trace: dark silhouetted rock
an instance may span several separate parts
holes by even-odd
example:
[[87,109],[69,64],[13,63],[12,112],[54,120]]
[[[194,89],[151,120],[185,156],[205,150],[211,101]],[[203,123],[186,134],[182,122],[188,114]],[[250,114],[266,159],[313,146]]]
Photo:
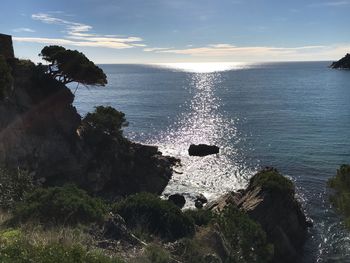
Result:
[[203,208],[203,203],[198,200],[195,200],[195,206],[198,210],[199,209]]
[[42,182],[44,186],[61,185],[68,183],[73,183],[91,193],[113,199],[116,196],[123,196],[143,191],[158,194],[162,193],[172,175],[172,167],[178,160],[164,156],[159,152],[157,147],[132,143],[126,139],[121,141],[112,138],[111,143],[104,145],[91,145],[77,132],[81,124],[81,118],[73,104],[74,96],[69,88],[44,73],[42,67],[36,66],[30,61],[12,59],[8,61],[12,69],[13,80],[13,89],[10,95],[5,99],[0,101],[0,163],[5,164],[10,168],[20,168],[26,170],[37,180]]
[[198,201],[202,203],[203,204],[207,203],[208,201],[206,197],[202,194],[200,194],[196,196],[195,201]]
[[266,168],[252,177],[246,190],[235,193],[229,193],[223,196],[216,201],[209,203],[205,208],[219,212],[227,206],[232,204],[248,214],[250,218],[259,223],[267,235],[268,241],[274,245],[274,257],[273,262],[283,262],[290,263],[299,262],[303,246],[307,237],[307,230],[311,222],[307,220],[299,202],[295,199],[294,187],[290,180],[282,176],[274,168]]
[[349,53],[344,56],[346,57],[344,57],[338,61],[332,63],[330,67],[336,69],[350,69],[350,55]]
[[14,53],[12,41],[12,37],[10,35],[0,34],[0,55],[1,55],[6,59],[13,59],[14,57]]
[[180,208],[183,208],[186,202],[186,201],[183,195],[179,194],[174,194],[169,196],[168,200],[173,203]]
[[219,153],[219,147],[211,145],[200,144],[198,145],[191,144],[188,151],[190,156],[198,156],[202,157],[205,156]]

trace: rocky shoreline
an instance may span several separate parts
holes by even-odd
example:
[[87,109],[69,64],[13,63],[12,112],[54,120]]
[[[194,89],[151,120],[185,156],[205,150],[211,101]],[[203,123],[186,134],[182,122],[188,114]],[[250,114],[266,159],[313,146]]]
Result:
[[[227,193],[216,201],[207,203],[205,196],[199,196],[196,200],[197,209],[181,211],[184,201],[180,196],[171,196],[171,202],[159,198],[172,176],[172,167],[180,161],[161,154],[156,146],[148,146],[131,142],[123,136],[121,127],[124,120],[124,114],[110,107],[97,107],[95,111],[83,119],[72,104],[75,97],[66,86],[49,76],[38,66],[29,61],[19,60],[13,57],[2,58],[6,67],[11,69],[12,80],[0,104],[0,163],[5,167],[1,172],[1,189],[15,185],[19,188],[10,205],[2,207],[10,219],[1,224],[0,241],[4,241],[4,234],[14,229],[27,238],[26,229],[21,226],[31,223],[45,226],[45,231],[61,227],[74,227],[78,224],[86,224],[83,233],[90,238],[82,240],[80,245],[102,249],[106,255],[117,255],[121,260],[131,262],[235,262],[239,259],[243,262],[298,262],[307,236],[307,229],[311,224],[307,221],[302,209],[295,197],[295,190],[291,181],[272,168],[266,168],[252,177],[247,188],[236,193]],[[35,251],[36,247],[30,238],[19,245],[12,238],[9,246],[15,244],[18,251],[28,249]],[[24,171],[25,176],[21,177],[7,176],[8,171]],[[119,127],[109,127],[108,119],[120,121]],[[86,244],[91,239],[93,243]]]

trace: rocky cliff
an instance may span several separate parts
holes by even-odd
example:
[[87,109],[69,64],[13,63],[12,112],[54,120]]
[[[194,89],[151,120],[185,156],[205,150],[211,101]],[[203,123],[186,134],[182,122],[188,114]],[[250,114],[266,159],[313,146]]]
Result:
[[338,61],[332,63],[330,67],[336,69],[350,69],[350,55],[349,53],[344,56],[346,57],[344,57]]
[[122,144],[115,142],[107,149],[101,147],[98,153],[76,132],[81,124],[81,118],[73,105],[74,95],[66,86],[46,75],[40,66],[36,66],[31,62],[11,58],[6,60],[12,71],[13,80],[11,92],[0,101],[0,163],[11,168],[19,167],[29,171],[35,180],[45,185],[58,185],[73,182],[95,194],[101,194],[109,196],[126,195],[141,191],[147,191],[158,194],[162,192],[171,176],[172,172],[171,167],[174,160],[163,156],[158,152],[157,147],[143,145],[132,143],[127,140]]
[[218,200],[208,204],[207,208],[215,211],[220,212],[229,205],[233,205],[248,214],[250,218],[261,225],[267,236],[268,241],[274,245],[274,255],[273,262],[284,262],[288,263],[297,262],[302,254],[303,245],[307,237],[307,228],[312,225],[306,218],[300,204],[295,197],[294,187],[291,181],[278,173],[278,171],[272,168],[266,168],[253,176],[247,188],[238,192],[234,192],[226,194]]

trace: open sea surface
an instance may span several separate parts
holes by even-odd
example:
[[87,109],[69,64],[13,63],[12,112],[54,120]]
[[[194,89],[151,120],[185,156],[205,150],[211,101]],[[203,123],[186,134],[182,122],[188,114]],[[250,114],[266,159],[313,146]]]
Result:
[[[245,186],[249,178],[260,168],[266,166],[273,166],[296,183],[298,196],[308,216],[315,222],[305,248],[303,262],[350,262],[350,235],[344,230],[339,217],[332,209],[329,203],[329,191],[326,186],[327,179],[334,176],[338,167],[344,163],[350,163],[350,71],[328,69],[329,62],[292,62],[252,64],[230,63],[140,65],[101,65],[108,77],[109,85],[88,89],[81,87],[76,92],[75,107],[83,115],[98,105],[110,105],[124,112],[129,122],[129,127],[125,129],[125,134],[130,138],[139,142],[155,145],[165,154],[181,158],[183,166],[178,168],[164,194],[184,193],[191,205],[191,198],[199,192],[211,199],[231,190],[237,190]],[[188,157],[187,150],[191,143],[217,144],[220,148],[220,154],[204,157]]]

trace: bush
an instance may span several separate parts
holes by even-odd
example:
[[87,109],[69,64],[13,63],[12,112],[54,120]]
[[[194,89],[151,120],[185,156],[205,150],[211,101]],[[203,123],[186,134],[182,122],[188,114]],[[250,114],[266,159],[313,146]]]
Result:
[[11,73],[11,70],[7,63],[5,59],[1,54],[0,57],[0,98],[1,100],[5,98],[9,93],[13,80]]
[[342,165],[337,171],[336,176],[328,180],[328,186],[334,189],[334,193],[330,197],[331,203],[335,206],[337,210],[345,216],[345,223],[348,228],[350,228],[350,165]]
[[90,197],[86,192],[72,185],[67,185],[63,187],[56,187],[45,189],[41,188],[37,189],[32,193],[25,196],[24,200],[17,205],[14,214],[14,222],[25,222],[32,219],[40,220],[39,221],[46,224],[63,224],[74,225],[80,223],[88,223],[102,220],[106,212],[106,205],[99,199]]
[[252,263],[255,262],[261,263],[268,262],[272,259],[273,253],[273,246],[267,243],[266,234],[258,224],[253,221],[244,213],[232,206],[226,208],[218,218],[218,223],[225,240],[226,245],[230,253],[228,262]]
[[191,235],[194,233],[194,222],[180,210],[177,206],[170,202],[163,200],[156,196],[148,193],[140,193],[129,197],[115,205],[114,212],[120,214],[125,220],[128,226],[132,228],[137,228],[141,227],[150,233],[160,236],[160,237],[172,240]]
[[5,209],[13,208],[15,203],[22,200],[25,193],[33,190],[33,180],[31,176],[26,171],[18,169],[12,170],[2,167],[0,167],[0,208]]
[[194,223],[198,226],[203,226],[207,225],[213,220],[214,216],[213,212],[209,210],[202,209],[198,209],[192,210],[193,209],[189,209],[185,211],[184,210],[184,214],[193,220]]
[[145,253],[147,260],[151,263],[168,263],[170,260],[170,254],[165,250],[162,247],[152,244],[148,246],[147,245]]
[[55,263],[59,262],[64,263],[122,263],[121,259],[112,258],[105,256],[100,253],[93,251],[88,251],[81,246],[80,245],[66,246],[57,243],[53,244],[45,245],[34,245],[22,240],[18,240],[9,243],[7,242],[0,242],[0,262],[7,263]]
[[266,169],[254,175],[250,181],[250,186],[254,188],[255,187],[260,187],[264,190],[270,192],[271,194],[294,195],[295,191],[292,181],[280,174],[277,170],[273,169]]
[[123,135],[122,128],[128,125],[125,118],[125,114],[111,107],[98,106],[93,113],[88,113],[82,121],[81,126],[79,130],[82,137],[91,145],[97,145],[108,146],[112,140],[124,141]]

